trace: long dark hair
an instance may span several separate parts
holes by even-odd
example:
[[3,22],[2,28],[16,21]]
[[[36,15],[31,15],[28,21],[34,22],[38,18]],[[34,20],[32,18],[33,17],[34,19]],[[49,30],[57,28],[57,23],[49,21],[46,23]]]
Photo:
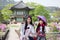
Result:
[[44,27],[42,28],[43,30],[42,31],[44,32],[46,24],[42,19],[39,19],[43,21],[43,22],[42,26],[39,22],[36,30],[37,33],[38,31],[40,26]]
[[28,25],[27,20],[29,17],[31,20],[30,24],[33,25],[32,21],[32,17],[30,16],[28,16],[25,22],[25,30],[26,30]]

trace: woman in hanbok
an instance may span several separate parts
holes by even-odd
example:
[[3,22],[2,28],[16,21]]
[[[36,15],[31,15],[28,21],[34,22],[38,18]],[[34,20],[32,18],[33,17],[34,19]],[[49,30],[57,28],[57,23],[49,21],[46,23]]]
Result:
[[38,16],[39,22],[36,30],[37,36],[37,40],[46,40],[45,33],[45,28],[47,24],[46,19],[44,16]]

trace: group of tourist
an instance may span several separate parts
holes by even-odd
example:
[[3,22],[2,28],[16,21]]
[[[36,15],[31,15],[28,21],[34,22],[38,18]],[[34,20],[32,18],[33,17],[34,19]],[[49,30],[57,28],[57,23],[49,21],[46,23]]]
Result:
[[25,22],[26,23],[21,24],[21,26],[19,30],[20,31],[15,30],[18,35],[20,39],[21,40],[46,40],[46,38],[45,35],[46,37],[45,32],[45,26],[47,25],[46,18],[43,16],[38,16],[37,19],[39,20],[36,30],[34,28],[34,24],[32,22],[32,17],[30,16],[28,16]]

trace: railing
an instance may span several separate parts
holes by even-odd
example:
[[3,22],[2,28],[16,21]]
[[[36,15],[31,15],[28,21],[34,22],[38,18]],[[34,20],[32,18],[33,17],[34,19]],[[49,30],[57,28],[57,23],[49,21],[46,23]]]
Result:
[[46,33],[46,39],[49,40],[60,40],[60,32],[48,32],[50,33]]

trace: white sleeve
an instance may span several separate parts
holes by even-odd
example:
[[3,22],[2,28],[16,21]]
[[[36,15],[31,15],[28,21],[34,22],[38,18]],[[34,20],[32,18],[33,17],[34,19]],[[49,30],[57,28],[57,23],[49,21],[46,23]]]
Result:
[[31,34],[28,35],[32,37],[36,34],[34,33],[36,33],[34,27],[32,26],[30,30],[31,30]]
[[34,33],[35,33],[35,30],[33,26],[31,28],[31,32]]

